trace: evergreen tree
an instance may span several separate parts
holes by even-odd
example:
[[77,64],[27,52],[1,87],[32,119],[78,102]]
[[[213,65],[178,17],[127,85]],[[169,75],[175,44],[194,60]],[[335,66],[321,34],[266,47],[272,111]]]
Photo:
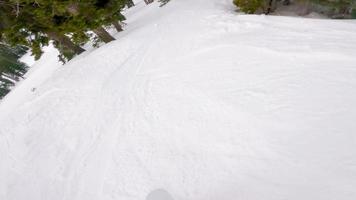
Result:
[[270,13],[272,9],[272,5],[274,1],[275,0],[233,0],[233,2],[236,6],[240,8],[240,10],[248,14],[252,14],[258,12],[258,11],[262,13],[268,14]]
[[126,6],[128,0],[36,0],[2,0],[0,6],[0,36],[2,40],[14,45],[19,44],[30,47],[32,52],[38,60],[42,53],[42,47],[48,45],[49,40],[53,40],[55,45],[61,53],[63,58],[70,59],[73,55],[82,53],[85,50],[79,46],[86,43],[89,39],[88,31],[92,31],[103,41],[107,43],[115,39],[103,28],[113,24],[118,31],[123,31],[119,21],[122,21],[126,18],[121,14],[121,10]]
[[7,4],[1,4],[0,7],[2,15],[1,18],[2,29],[0,30],[0,34],[3,40],[11,45],[22,45],[31,48],[32,53],[37,60],[42,54],[42,47],[48,45],[49,40],[53,40],[65,46],[76,54],[82,53],[85,50],[73,43],[69,37],[65,35],[66,32],[60,30],[60,26],[57,26],[58,21],[55,16],[53,18],[49,12],[50,7],[44,4],[43,6],[37,3],[32,2],[28,3],[19,1],[16,3],[7,0]]
[[85,31],[91,30],[103,41],[107,43],[108,42],[115,40],[102,26],[108,26],[114,23],[115,28],[117,28],[119,32],[122,30],[117,22],[125,20],[125,17],[121,14],[121,10],[126,6],[127,0],[101,0],[103,1],[95,0],[87,0],[84,2],[76,2],[78,1],[68,2],[65,6],[65,11],[69,13],[71,17],[67,22],[66,26],[70,26],[74,25],[74,29],[78,27],[78,25]]
[[[295,0],[291,3],[296,3],[303,4],[307,5],[307,9],[324,14],[332,18],[352,18],[353,14],[352,13],[356,13],[355,8],[356,0]],[[261,13],[268,14],[272,12],[277,5],[288,5],[292,2],[289,0],[233,0],[233,3],[242,11],[249,14],[257,13]],[[353,15],[356,17],[356,14]]]
[[356,8],[353,8],[351,13],[351,17],[352,19],[356,19]]
[[[315,7],[320,7],[324,8],[322,13],[332,18],[341,18],[339,19],[348,18],[352,18],[352,14],[353,8],[356,4],[356,0],[308,0],[312,8],[313,11]],[[316,11],[318,11],[317,8]]]
[[10,90],[11,88],[15,83],[17,81],[23,77],[27,70],[27,66],[23,63],[19,62],[18,59],[25,53],[27,49],[23,47],[19,46],[13,48],[7,45],[0,43],[0,99],[6,95]]

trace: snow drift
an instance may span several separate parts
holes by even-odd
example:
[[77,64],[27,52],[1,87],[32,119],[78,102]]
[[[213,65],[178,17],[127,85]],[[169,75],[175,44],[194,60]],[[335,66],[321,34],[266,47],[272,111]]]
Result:
[[0,199],[9,200],[172,200],[276,200],[280,199],[297,200],[354,200],[356,195],[356,21],[340,21],[264,16],[248,16],[236,14],[230,1],[212,0],[176,0],[159,9],[157,4],[146,6],[141,2],[127,13],[128,25],[125,31],[116,35],[116,41],[81,55],[62,67],[51,50],[33,66],[27,77],[0,105]]

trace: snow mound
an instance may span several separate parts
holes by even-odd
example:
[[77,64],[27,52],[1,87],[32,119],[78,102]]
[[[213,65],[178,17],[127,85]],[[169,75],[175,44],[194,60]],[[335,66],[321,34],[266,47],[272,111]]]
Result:
[[246,16],[235,13],[230,1],[212,0],[175,0],[160,9],[157,4],[146,6],[141,2],[127,13],[127,30],[116,35],[116,41],[85,53],[63,66],[57,63],[54,50],[36,63],[28,76],[0,105],[0,199],[9,200],[167,200],[262,200],[317,200],[356,200],[356,47],[356,21],[340,21],[264,16]]

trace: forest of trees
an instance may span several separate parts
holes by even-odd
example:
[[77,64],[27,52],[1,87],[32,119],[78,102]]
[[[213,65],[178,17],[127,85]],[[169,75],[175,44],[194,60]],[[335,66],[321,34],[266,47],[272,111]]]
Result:
[[0,99],[6,95],[10,90],[13,85],[22,78],[26,72],[28,67],[23,63],[17,60],[22,56],[22,55],[26,53],[27,49],[24,47],[19,46],[13,47],[3,44],[0,43]]
[[356,0],[233,0],[233,3],[242,11],[249,14],[257,13],[261,13],[268,14],[272,12],[280,6],[286,6],[292,4],[299,4],[302,8],[308,12],[316,12],[324,15],[331,18],[342,18],[340,19],[349,18],[356,18]]
[[4,43],[12,45],[21,45],[30,48],[32,53],[38,60],[43,53],[42,48],[48,45],[49,41],[53,41],[55,46],[61,54],[59,58],[63,61],[71,59],[74,55],[79,54],[85,51],[81,46],[91,38],[89,31],[95,34],[97,38],[106,43],[116,40],[104,29],[107,26],[113,25],[118,31],[123,31],[120,22],[126,19],[121,13],[122,9],[127,5],[133,6],[132,0],[87,0],[83,1],[71,0],[66,1],[60,0],[0,0],[0,36],[0,40]]

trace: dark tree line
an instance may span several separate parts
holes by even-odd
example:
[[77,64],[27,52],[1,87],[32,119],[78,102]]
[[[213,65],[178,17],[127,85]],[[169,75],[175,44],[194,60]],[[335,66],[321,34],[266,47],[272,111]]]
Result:
[[[292,4],[296,4],[303,5],[305,11],[308,12],[317,12],[325,15],[331,18],[356,18],[356,0],[233,0],[233,3],[242,11],[249,14],[258,13],[270,14],[272,12],[280,6],[284,6]],[[305,13],[303,14],[309,14]]]
[[[66,62],[76,55],[83,53],[85,50],[82,46],[90,40],[95,44],[99,41],[107,43],[116,39],[104,28],[112,25],[118,32],[123,31],[121,22],[126,19],[122,14],[122,10],[126,7],[130,7],[134,6],[133,0],[0,0],[0,42],[8,44],[12,46],[19,45],[24,46],[29,48],[36,59],[39,59],[43,53],[42,49],[52,41],[54,45],[60,52],[59,57],[61,61]],[[147,4],[151,3],[155,0],[143,0]],[[158,0],[164,5],[169,0]]]
[[0,99],[3,97],[8,93],[15,83],[15,82],[19,80],[23,77],[27,70],[27,66],[23,63],[19,62],[18,60],[22,55],[26,53],[27,49],[24,47],[19,46],[15,47],[11,47],[5,44],[0,43]]
[[99,40],[107,43],[116,39],[106,31],[105,27],[113,25],[117,31],[122,31],[121,22],[126,19],[121,13],[125,6],[134,6],[132,0],[0,0],[0,41],[12,45],[21,45],[30,48],[36,59],[39,59],[43,53],[42,48],[48,45],[49,41],[54,41],[54,45],[61,53],[60,58],[63,62],[70,59],[75,55],[80,54],[85,51],[81,46],[92,38],[90,33],[94,33]]

